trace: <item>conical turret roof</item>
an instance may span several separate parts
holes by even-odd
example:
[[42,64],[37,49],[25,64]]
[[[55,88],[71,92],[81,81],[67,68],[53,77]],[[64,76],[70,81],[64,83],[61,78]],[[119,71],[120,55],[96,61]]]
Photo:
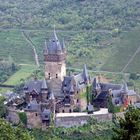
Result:
[[55,26],[54,29],[50,42],[48,46],[48,53],[51,54],[61,53],[62,51],[62,47],[61,46],[58,38],[55,30]]
[[87,67],[85,63],[84,65],[83,72],[83,77],[86,83],[89,79],[89,77]]
[[43,78],[42,83],[41,89],[47,89],[48,88],[46,82],[45,78],[44,80]]

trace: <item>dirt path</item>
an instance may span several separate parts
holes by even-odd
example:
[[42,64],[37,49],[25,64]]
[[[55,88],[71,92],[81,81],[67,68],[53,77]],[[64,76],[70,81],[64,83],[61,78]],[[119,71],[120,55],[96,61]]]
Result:
[[131,57],[128,62],[123,68],[121,72],[124,72],[128,66],[133,60],[135,57],[140,51],[140,45],[135,52]]
[[35,62],[38,68],[40,66],[37,53],[35,47],[35,46],[32,41],[27,35],[25,32],[26,31],[21,31],[23,36],[28,43],[29,43],[32,48],[34,56]]

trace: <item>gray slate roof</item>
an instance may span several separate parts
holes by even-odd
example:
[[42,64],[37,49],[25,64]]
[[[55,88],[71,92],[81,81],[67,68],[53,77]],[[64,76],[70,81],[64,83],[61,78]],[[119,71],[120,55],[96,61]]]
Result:
[[114,90],[118,90],[122,89],[122,85],[121,84],[117,84],[105,83],[100,83],[101,89],[105,91],[108,91],[110,89]]
[[36,99],[35,99],[31,101],[28,105],[26,109],[26,110],[35,111],[39,111],[40,110],[40,106],[37,102]]
[[83,70],[83,78],[85,82],[88,82],[89,81],[89,77],[87,67],[85,63]]
[[96,76],[93,80],[93,82],[92,86],[94,90],[99,89],[101,88],[99,83],[98,82]]
[[44,110],[41,114],[42,120],[46,121],[44,120],[50,120],[50,117],[51,113],[50,109],[44,109]]
[[31,92],[34,91],[38,93],[39,94],[40,93],[42,89],[47,89],[47,85],[45,79],[43,80],[31,80],[26,83],[24,87],[25,90],[26,88],[27,92]]
[[56,33],[55,28],[50,41],[48,45],[48,47],[46,43],[45,44],[45,52],[47,52],[49,54],[53,54],[62,53],[63,49],[64,48],[61,48],[65,46],[61,46],[61,45],[57,36]]
[[73,91],[72,89],[73,83],[72,84],[73,77],[71,76],[68,76],[64,77],[64,79],[62,85],[62,90],[66,92],[67,93],[69,93]]

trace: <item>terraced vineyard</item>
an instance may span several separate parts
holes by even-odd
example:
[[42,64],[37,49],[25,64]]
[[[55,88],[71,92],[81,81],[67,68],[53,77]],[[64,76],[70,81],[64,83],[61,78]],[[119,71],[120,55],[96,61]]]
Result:
[[[119,71],[121,72],[124,68],[124,72],[136,73],[140,73],[140,53],[139,49],[140,45],[140,28],[137,28],[132,31],[123,33],[118,41],[116,41],[112,47],[112,54],[102,68],[103,70],[112,71]],[[128,65],[128,63],[131,58],[132,58],[132,59]],[[135,56],[133,58],[133,55]],[[135,54],[136,52],[136,55],[134,55]]]

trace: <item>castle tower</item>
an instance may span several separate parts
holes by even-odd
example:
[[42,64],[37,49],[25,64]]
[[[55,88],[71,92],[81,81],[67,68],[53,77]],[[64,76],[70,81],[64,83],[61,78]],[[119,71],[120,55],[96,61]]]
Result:
[[44,62],[45,60],[45,77],[48,81],[50,78],[50,83],[51,89],[55,96],[57,96],[61,90],[62,81],[63,81],[65,75],[66,77],[66,54],[65,45],[63,41],[62,46],[60,43],[56,34],[55,29],[54,27],[54,31],[51,39],[48,45],[47,45],[45,41],[45,43],[44,58],[45,56]]

